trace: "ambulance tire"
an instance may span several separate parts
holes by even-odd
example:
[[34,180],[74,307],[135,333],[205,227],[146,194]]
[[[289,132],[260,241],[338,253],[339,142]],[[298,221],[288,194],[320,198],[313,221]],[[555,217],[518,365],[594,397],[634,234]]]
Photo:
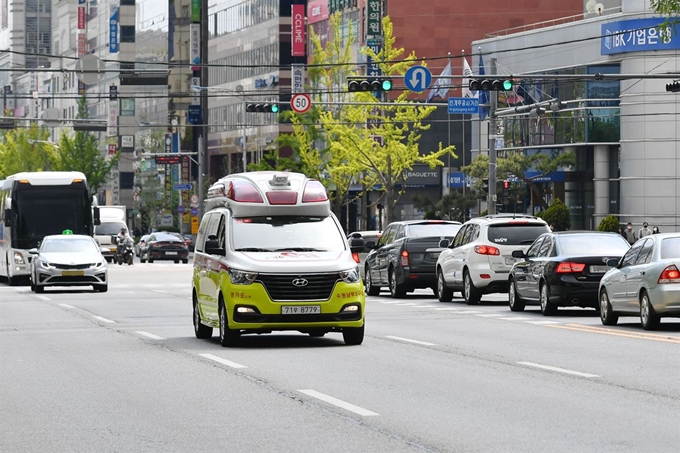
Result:
[[230,329],[228,325],[228,318],[226,309],[225,304],[220,294],[219,302],[220,342],[223,347],[232,347],[237,345],[239,340],[240,335],[239,331]]

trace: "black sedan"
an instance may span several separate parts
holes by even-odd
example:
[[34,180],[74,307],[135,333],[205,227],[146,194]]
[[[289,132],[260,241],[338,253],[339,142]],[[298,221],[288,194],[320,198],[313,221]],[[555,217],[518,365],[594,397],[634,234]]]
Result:
[[147,241],[147,246],[146,250],[140,252],[140,261],[143,263],[147,261],[152,264],[155,260],[172,260],[176,263],[182,262],[187,264],[189,251],[185,241],[177,235],[170,233],[157,232],[150,235]]
[[525,253],[521,250],[513,251],[512,256],[520,259],[511,269],[509,279],[509,303],[511,311],[523,311],[526,305],[539,305],[544,316],[555,314],[559,306],[575,306],[599,309],[598,300],[598,289],[600,280],[610,268],[606,263],[612,259],[620,259],[631,246],[620,234],[588,231],[578,232],[551,232],[539,236]]

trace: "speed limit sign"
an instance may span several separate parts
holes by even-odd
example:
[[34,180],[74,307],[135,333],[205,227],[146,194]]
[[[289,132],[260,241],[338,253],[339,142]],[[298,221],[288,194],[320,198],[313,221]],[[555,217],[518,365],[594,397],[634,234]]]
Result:
[[294,94],[291,99],[291,108],[297,113],[306,113],[310,109],[311,105],[311,98],[306,94]]

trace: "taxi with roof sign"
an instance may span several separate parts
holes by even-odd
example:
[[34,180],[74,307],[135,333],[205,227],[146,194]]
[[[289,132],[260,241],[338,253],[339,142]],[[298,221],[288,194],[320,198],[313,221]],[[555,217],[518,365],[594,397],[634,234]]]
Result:
[[319,337],[329,332],[340,332],[347,345],[361,345],[364,335],[365,295],[358,268],[351,254],[363,251],[364,241],[360,238],[346,239],[339,221],[333,214],[325,187],[318,181],[309,179],[304,174],[261,171],[228,175],[210,186],[205,204],[205,212],[196,235],[192,290],[194,331],[197,338],[211,338],[214,328],[219,329],[221,346],[235,346],[243,334],[293,330]]

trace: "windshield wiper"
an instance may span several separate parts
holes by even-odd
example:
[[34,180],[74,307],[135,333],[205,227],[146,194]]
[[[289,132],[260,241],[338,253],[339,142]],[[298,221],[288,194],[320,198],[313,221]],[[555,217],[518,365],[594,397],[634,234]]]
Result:
[[293,247],[286,247],[288,248],[283,248],[272,250],[275,252],[289,251],[298,252],[325,252],[328,250],[322,249],[311,248]]
[[241,248],[235,249],[235,251],[240,252],[272,252],[272,250],[268,249],[259,248],[253,247],[244,247],[246,248]]

